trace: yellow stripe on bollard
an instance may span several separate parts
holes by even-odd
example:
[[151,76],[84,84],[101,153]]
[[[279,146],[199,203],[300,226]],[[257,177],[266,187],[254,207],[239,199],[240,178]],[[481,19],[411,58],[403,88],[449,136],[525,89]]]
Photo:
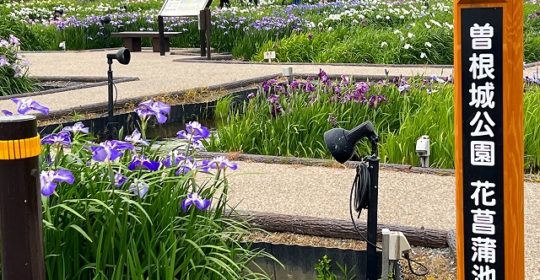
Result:
[[41,148],[40,139],[39,135],[34,137],[25,139],[15,140],[0,140],[0,160],[12,160],[29,158],[39,156],[41,152]]

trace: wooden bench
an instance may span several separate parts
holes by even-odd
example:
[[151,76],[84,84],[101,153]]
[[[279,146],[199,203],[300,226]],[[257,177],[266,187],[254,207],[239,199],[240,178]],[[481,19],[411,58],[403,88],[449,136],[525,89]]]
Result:
[[[148,32],[144,31],[138,32],[131,32],[119,32],[111,33],[111,37],[119,37],[123,39],[123,46],[130,50],[132,52],[141,52],[141,38],[146,37],[152,37],[152,46],[154,52],[160,52],[159,36],[159,32]],[[172,37],[181,35],[181,32],[164,32],[165,42],[165,52],[169,52],[170,48],[170,42],[169,38]]]

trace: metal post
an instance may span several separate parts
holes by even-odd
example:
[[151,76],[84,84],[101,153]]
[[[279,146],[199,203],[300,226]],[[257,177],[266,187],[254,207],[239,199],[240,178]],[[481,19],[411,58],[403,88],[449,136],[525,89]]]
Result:
[[108,75],[108,119],[109,123],[111,123],[113,119],[114,111],[114,106],[113,102],[114,98],[113,91],[113,74],[111,66],[113,61],[109,60],[109,69],[107,73]]
[[158,16],[158,24],[159,40],[160,56],[164,56],[165,54],[165,45],[164,26],[164,21],[162,16]]
[[201,57],[205,57],[207,55],[206,52],[206,37],[205,39],[206,33],[206,22],[205,17],[206,15],[205,10],[201,10],[199,14],[199,25],[200,43]]
[[205,29],[206,43],[206,47],[207,59],[210,60],[211,58],[211,42],[210,44],[211,38],[211,13],[210,9],[206,8],[205,11]]
[[379,278],[377,274],[377,253],[376,249],[377,235],[377,225],[378,191],[379,163],[379,159],[377,155],[374,155],[368,158],[370,173],[370,180],[371,182],[369,190],[368,216],[367,225],[367,237],[368,241],[367,248],[367,254],[366,271],[368,280],[376,280]]
[[39,171],[40,140],[37,131],[37,124],[35,116],[15,115],[17,116],[0,116],[0,188],[3,192],[0,196],[0,237],[2,241],[2,280],[17,280],[21,279],[36,280],[45,280],[42,228],[42,214],[40,188]]

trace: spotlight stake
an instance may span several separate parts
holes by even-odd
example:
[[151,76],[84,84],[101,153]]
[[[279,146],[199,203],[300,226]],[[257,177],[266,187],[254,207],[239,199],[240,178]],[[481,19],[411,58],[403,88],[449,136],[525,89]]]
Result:
[[107,71],[108,83],[108,118],[109,126],[113,122],[114,110],[113,77],[112,66],[113,60],[118,60],[118,62],[125,65],[129,64],[131,56],[130,51],[126,48],[121,48],[115,53],[107,54],[108,72]]
[[[367,228],[367,256],[365,272],[367,280],[374,280],[379,279],[377,267],[377,230],[378,190],[379,164],[378,149],[377,144],[379,139],[371,122],[367,121],[348,131],[342,128],[334,128],[324,133],[324,140],[333,157],[340,163],[344,163],[353,157],[356,144],[364,137],[368,138],[371,143],[371,155],[366,157],[367,165],[357,167],[357,172],[355,182],[356,185],[359,179],[363,179],[363,183],[367,182],[367,201],[365,201],[365,193],[360,193],[355,204],[356,210],[368,209]],[[351,209],[351,218],[356,229],[356,225],[352,214],[352,207]],[[365,177],[366,170],[369,174],[369,178]],[[353,193],[351,189],[351,200],[353,200]]]

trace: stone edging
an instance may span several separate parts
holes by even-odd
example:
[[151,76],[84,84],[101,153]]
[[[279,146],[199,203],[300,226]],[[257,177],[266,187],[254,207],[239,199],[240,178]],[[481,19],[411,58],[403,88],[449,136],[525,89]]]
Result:
[[[38,96],[56,93],[94,87],[103,86],[108,84],[106,77],[99,77],[77,76],[30,76],[30,78],[35,80],[42,81],[67,81],[86,82],[92,84],[87,84],[77,85],[60,88],[56,88],[52,89],[33,92],[19,94],[6,96],[0,96],[0,100],[8,100],[14,98]],[[137,77],[121,77],[117,78],[114,78],[114,83],[121,83],[125,82],[136,81],[140,79]]]
[[299,62],[274,62],[270,63],[266,62],[249,61],[235,60],[229,55],[222,55],[216,54],[215,57],[220,58],[227,58],[225,59],[214,59],[208,60],[204,57],[180,58],[172,60],[175,62],[207,63],[245,64],[260,65],[311,65],[334,66],[359,66],[363,67],[384,68],[384,67],[391,68],[389,67],[398,68],[442,68],[444,69],[453,68],[453,65],[441,65],[435,64],[431,65],[427,64],[379,64],[357,63],[321,63]]
[[[273,63],[264,62],[250,61],[234,60],[230,54],[223,55],[217,54],[212,57],[223,58],[221,59],[214,59],[208,60],[204,57],[181,58],[173,60],[175,62],[202,63],[217,63],[221,64],[225,63],[230,64],[242,64],[265,65],[310,65],[333,66],[356,66],[365,67],[382,68],[386,67],[401,68],[432,68],[453,69],[453,65],[435,64],[378,64],[356,63],[320,63],[298,62],[271,62]],[[524,70],[535,67],[540,66],[540,61],[536,62],[526,63],[523,65]],[[179,56],[184,54],[178,53]]]
[[[131,103],[135,103],[155,97],[166,96],[181,95],[191,91],[210,90],[221,90],[240,89],[273,78],[279,77],[281,74],[274,74],[272,75],[262,76],[255,78],[248,79],[232,82],[219,84],[206,87],[200,87],[194,88],[171,92],[159,93],[151,94],[139,97],[127,98],[117,100],[114,106],[123,106]],[[47,116],[39,115],[37,119],[43,120],[50,119],[70,114],[75,111],[85,113],[104,111],[107,109],[107,102],[96,103],[83,105],[77,108],[73,108],[54,111]]]

